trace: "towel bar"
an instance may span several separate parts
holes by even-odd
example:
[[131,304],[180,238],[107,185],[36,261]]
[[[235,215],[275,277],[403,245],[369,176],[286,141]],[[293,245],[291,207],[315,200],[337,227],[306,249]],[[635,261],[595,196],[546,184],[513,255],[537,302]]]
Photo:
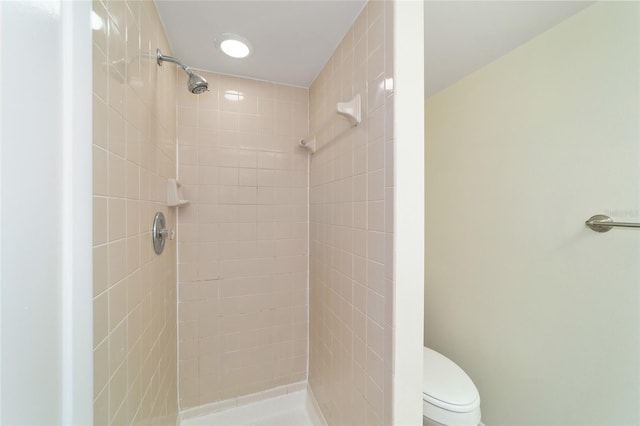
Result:
[[591,229],[596,232],[607,232],[615,227],[626,228],[640,228],[640,223],[614,222],[609,216],[598,214],[600,215],[595,215],[588,219],[584,224]]

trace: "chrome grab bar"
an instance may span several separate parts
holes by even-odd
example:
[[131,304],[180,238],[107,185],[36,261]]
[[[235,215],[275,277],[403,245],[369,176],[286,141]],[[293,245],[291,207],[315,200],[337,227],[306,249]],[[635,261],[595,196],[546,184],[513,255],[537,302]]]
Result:
[[595,215],[588,219],[584,224],[591,229],[596,232],[607,232],[615,227],[626,228],[640,228],[640,223],[614,222],[609,216],[598,214],[600,215]]

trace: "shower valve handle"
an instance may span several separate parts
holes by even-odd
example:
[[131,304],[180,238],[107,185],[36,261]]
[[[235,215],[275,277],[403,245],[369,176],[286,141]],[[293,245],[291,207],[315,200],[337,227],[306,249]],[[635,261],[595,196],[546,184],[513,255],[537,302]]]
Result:
[[156,254],[160,255],[163,251],[166,239],[173,239],[175,234],[173,230],[166,227],[166,223],[164,215],[162,212],[157,212],[154,217],[151,233],[152,241],[154,250]]
[[172,229],[164,228],[158,231],[159,236],[160,235],[164,238],[169,238],[167,239],[173,240],[173,239],[175,235],[175,231]]

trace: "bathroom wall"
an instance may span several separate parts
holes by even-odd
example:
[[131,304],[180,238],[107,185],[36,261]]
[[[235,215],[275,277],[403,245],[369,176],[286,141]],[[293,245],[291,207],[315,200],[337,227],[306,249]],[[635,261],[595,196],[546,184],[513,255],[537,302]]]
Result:
[[620,221],[640,221],[638,178],[640,92],[639,7],[638,2],[602,2],[588,8],[426,101],[426,229],[425,342],[465,368],[480,390],[484,424],[495,425],[639,424],[640,420],[640,276],[638,268],[640,236],[632,230],[617,230],[597,235],[583,224],[592,214],[605,213]]
[[175,424],[177,412],[176,285],[176,242],[168,241],[161,256],[153,252],[150,229],[155,211],[164,211],[168,227],[175,227],[175,210],[166,206],[166,179],[176,175],[176,66],[157,66],[154,55],[157,47],[167,54],[172,54],[152,1],[93,1],[93,93],[94,293],[94,423],[119,425],[132,423]]
[[91,29],[87,24],[92,5],[88,2],[56,1],[0,2],[0,286],[0,425],[91,424],[93,419],[92,370],[92,240],[91,123],[92,81]]
[[308,89],[204,72],[210,91],[196,97],[183,90],[185,79],[178,77],[178,120],[179,176],[188,205],[179,209],[179,392],[181,409],[233,398],[304,380],[307,376],[308,167],[307,153],[297,147],[297,141],[308,132]]
[[[391,372],[393,284],[393,109],[392,2],[369,1],[310,88],[310,129],[321,130],[318,136],[318,150],[310,159],[310,334],[309,379],[312,389],[329,424],[391,424],[392,406]],[[362,123],[351,130],[346,120],[336,114],[336,102],[350,100],[356,93],[362,96]],[[319,129],[320,124],[329,121],[325,129]]]

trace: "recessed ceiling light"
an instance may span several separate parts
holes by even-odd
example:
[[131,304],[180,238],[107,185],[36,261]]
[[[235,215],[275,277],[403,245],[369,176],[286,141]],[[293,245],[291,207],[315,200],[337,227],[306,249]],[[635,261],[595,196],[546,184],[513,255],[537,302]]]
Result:
[[231,57],[240,59],[249,56],[252,52],[251,44],[244,38],[235,34],[225,33],[219,38],[215,40],[216,47],[222,52]]

